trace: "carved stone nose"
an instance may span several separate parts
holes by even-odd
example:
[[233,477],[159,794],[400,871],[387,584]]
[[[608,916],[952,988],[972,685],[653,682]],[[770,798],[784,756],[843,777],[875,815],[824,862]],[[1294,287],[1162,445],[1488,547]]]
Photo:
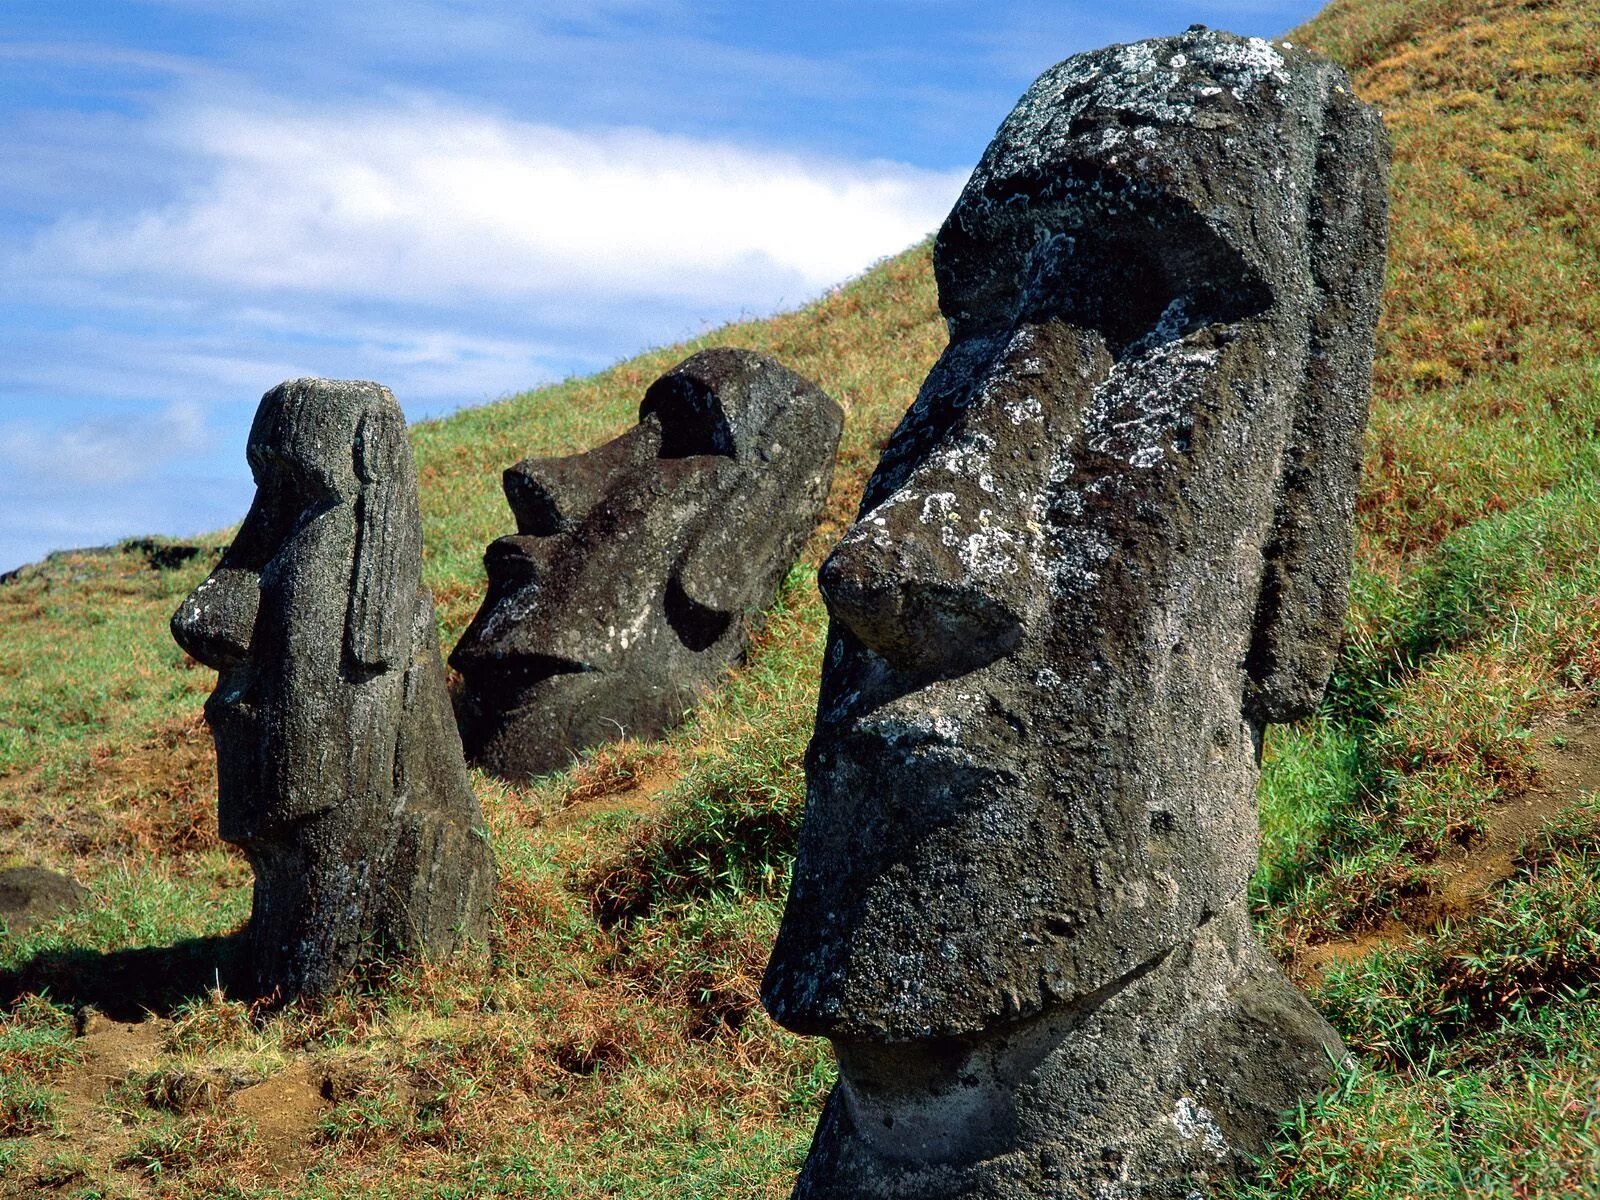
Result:
[[220,566],[182,602],[170,623],[171,632],[180,647],[198,661],[217,671],[241,665],[248,656],[260,599],[259,577],[255,572]]
[[862,643],[899,669],[945,677],[963,674],[1011,652],[1022,636],[1023,618],[1020,608],[1009,603],[1001,588],[986,586],[943,543],[935,530],[900,517],[891,508],[887,516],[863,518],[826,560],[819,573],[819,588],[831,615],[847,627]]

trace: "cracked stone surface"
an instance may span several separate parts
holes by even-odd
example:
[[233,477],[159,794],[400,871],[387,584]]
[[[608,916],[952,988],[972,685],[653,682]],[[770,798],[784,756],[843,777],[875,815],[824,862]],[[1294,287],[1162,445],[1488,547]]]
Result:
[[325,991],[368,959],[406,954],[442,955],[486,936],[495,869],[479,804],[470,787],[445,683],[432,597],[423,585],[421,531],[415,470],[402,412],[388,390],[374,383],[302,378],[284,383],[262,397],[246,449],[257,487],[250,512],[216,570],[185,599],[172,619],[172,634],[183,649],[219,673],[205,710],[218,754],[220,835],[245,851],[256,876],[249,939],[257,988],[285,999]]
[[1255,795],[1264,725],[1310,713],[1334,661],[1344,609],[1386,233],[1387,142],[1377,112],[1354,99],[1344,72],[1302,49],[1195,28],[1182,35],[1075,56],[1043,74],[1003,124],[936,239],[935,270],[952,340],[883,454],[854,523],[818,578],[831,617],[794,884],[762,993],[780,1024],[832,1040],[841,1071],[794,1195],[805,1198],[1188,1197],[1246,1166],[1286,1111],[1327,1084],[1342,1044],[1253,939],[1245,903],[1258,840]]
[[743,654],[754,616],[767,607],[815,527],[831,483],[843,416],[840,407],[813,383],[766,355],[720,347],[691,356],[652,384],[643,400],[637,425],[586,454],[523,461],[505,472],[505,490],[519,533],[492,542],[484,558],[490,585],[484,603],[449,660],[465,680],[456,708],[469,759],[501,777],[524,778],[568,766],[581,749],[623,737],[654,737],[676,724]]

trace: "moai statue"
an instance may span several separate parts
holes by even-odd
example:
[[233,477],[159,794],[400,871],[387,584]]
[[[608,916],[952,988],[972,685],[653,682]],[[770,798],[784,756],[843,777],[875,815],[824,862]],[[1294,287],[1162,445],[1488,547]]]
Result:
[[483,606],[449,659],[466,681],[456,706],[469,759],[506,778],[524,778],[570,765],[579,749],[627,736],[653,737],[674,725],[744,652],[752,613],[766,607],[816,524],[830,485],[843,418],[841,408],[815,385],[767,356],[735,349],[711,349],[683,361],[646,390],[637,425],[595,450],[567,457],[525,460],[506,471],[503,484],[519,533],[493,541],[484,557],[490,586]]
[[1190,1197],[1264,1148],[1282,1113],[1327,1085],[1342,1044],[1253,938],[1245,896],[1257,849],[1256,787],[1264,724],[1309,714],[1327,681],[1342,624],[1385,239],[1387,145],[1377,113],[1353,98],[1343,72],[1305,51],[1195,28],[1183,35],[1074,57],[1044,74],[1003,124],[936,240],[935,271],[952,338],[870,478],[859,517],[819,573],[831,621],[793,886],[762,994],[781,1025],[832,1040],[840,1070],[794,1196],[810,1200]]
[[256,874],[249,940],[257,987],[285,999],[324,991],[366,959],[393,954],[442,955],[486,934],[495,870],[480,808],[469,784],[444,679],[431,594],[422,584],[422,546],[415,471],[402,413],[388,389],[366,382],[301,379],[284,383],[262,397],[246,449],[258,489],[249,513],[217,569],[182,603],[171,623],[178,645],[220,675],[205,709],[217,749],[220,835],[243,849]]

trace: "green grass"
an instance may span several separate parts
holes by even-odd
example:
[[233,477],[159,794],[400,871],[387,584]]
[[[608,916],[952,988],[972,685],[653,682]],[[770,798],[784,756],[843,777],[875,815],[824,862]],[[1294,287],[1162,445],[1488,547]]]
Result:
[[[670,738],[600,750],[568,771],[515,788],[475,775],[496,843],[503,882],[487,961],[397,968],[311,1007],[263,1013],[214,989],[248,902],[248,869],[215,838],[213,763],[199,708],[213,677],[182,658],[165,630],[173,606],[209,569],[227,534],[176,566],[146,544],[59,556],[0,587],[0,866],[21,860],[70,870],[94,892],[91,906],[0,944],[0,971],[37,993],[0,1018],[0,1128],[0,1198],[14,1179],[28,1197],[785,1197],[832,1077],[826,1047],[777,1031],[758,1006],[756,986],[779,915],[800,807],[824,618],[814,569],[851,514],[880,447],[945,341],[923,245],[797,312],[732,326],[568,382],[414,427],[428,559],[446,646],[466,627],[482,594],[481,548],[509,528],[498,473],[517,458],[590,446],[629,424],[648,382],[694,349],[724,343],[768,351],[819,382],[848,409],[841,465],[825,518],[743,666]],[[1600,673],[1600,237],[1600,8],[1580,2],[1338,0],[1293,38],[1350,63],[1360,92],[1383,107],[1396,144],[1391,256],[1379,350],[1353,601],[1333,686],[1315,719],[1269,732],[1262,790],[1262,862],[1251,890],[1262,932],[1358,1053],[1340,1087],[1288,1120],[1282,1141],[1238,1198],[1600,1196],[1600,1052],[1597,809],[1587,800],[1522,850],[1511,877],[1443,926],[1424,919],[1450,857],[1469,854],[1502,805],[1537,778],[1539,726],[1594,705]],[[84,1001],[162,1014],[157,1049],[97,1100],[68,1087],[83,1064],[71,1010]],[[296,1063],[322,1088],[293,1171],[281,1178],[229,1095]],[[1309,970],[1313,949],[1413,918],[1416,928],[1365,955]]]

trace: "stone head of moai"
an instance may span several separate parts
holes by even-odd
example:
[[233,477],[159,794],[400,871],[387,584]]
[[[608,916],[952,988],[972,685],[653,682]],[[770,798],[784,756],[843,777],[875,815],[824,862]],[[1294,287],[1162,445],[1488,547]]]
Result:
[[1253,941],[1244,899],[1257,848],[1256,786],[1264,725],[1310,713],[1332,668],[1343,614],[1385,241],[1387,147],[1378,114],[1352,97],[1344,73],[1305,50],[1195,28],[1180,36],[1075,56],[1041,76],[1002,125],[938,236],[933,260],[951,342],[887,446],[852,527],[819,572],[830,624],[793,888],[763,990],[779,1023],[833,1040],[841,1070],[796,1195],[930,1197],[1186,1196],[1186,1180],[1234,1170],[1264,1144],[1281,1113],[1325,1084],[1340,1041]]
[[493,887],[493,862],[479,806],[470,788],[444,680],[431,595],[422,584],[422,546],[415,471],[402,413],[388,390],[372,383],[300,378],[264,395],[249,435],[247,454],[257,487],[252,507],[218,567],[182,604],[171,622],[175,640],[196,659],[219,672],[205,710],[217,750],[220,836],[244,849],[256,874],[249,938],[257,987],[287,997],[323,991],[366,958],[407,952],[446,953],[466,938],[483,939]]
[[660,378],[646,392],[635,427],[586,454],[523,461],[505,472],[504,486],[519,532],[493,542],[484,556],[490,587],[479,613],[450,658],[465,680],[457,708],[469,756],[474,762],[504,777],[525,777],[569,765],[578,750],[628,735],[649,738],[679,722],[698,697],[744,652],[751,613],[767,606],[815,525],[831,484],[843,411],[820,388],[766,356],[731,348],[700,351]]

